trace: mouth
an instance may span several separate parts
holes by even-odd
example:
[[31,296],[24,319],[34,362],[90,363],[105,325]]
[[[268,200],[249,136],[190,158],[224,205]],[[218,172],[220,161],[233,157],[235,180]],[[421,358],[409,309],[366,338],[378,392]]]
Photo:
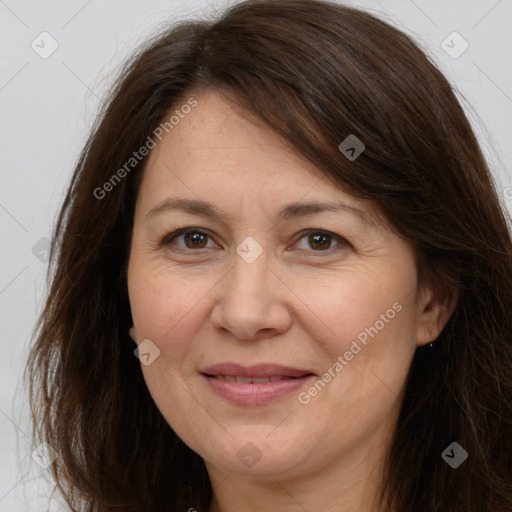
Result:
[[267,404],[298,389],[316,375],[312,371],[271,364],[262,364],[248,367],[232,363],[222,363],[200,371],[201,376],[205,379],[212,391],[217,395],[232,403],[240,405],[262,405]]
[[[208,377],[226,381],[228,382],[245,383],[259,384],[271,382],[276,382],[284,380],[299,379],[303,377],[274,376],[272,377],[248,377],[229,375],[214,375],[204,374]],[[307,375],[312,375],[311,373]]]

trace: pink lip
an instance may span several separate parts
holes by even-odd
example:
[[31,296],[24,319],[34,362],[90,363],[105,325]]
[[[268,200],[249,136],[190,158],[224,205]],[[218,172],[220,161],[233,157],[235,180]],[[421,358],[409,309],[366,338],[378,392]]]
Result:
[[[311,371],[270,364],[263,364],[247,367],[232,363],[224,363],[201,370],[202,376],[208,383],[213,391],[227,400],[240,405],[264,405],[296,390],[302,386],[310,379],[315,376]],[[214,375],[246,377],[244,378],[283,377],[285,380],[263,383],[240,383],[216,379]]]

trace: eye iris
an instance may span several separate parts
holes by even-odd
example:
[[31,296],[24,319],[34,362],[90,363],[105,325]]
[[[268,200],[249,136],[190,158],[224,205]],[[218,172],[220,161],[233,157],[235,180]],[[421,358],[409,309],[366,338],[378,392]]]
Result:
[[[206,244],[206,237],[205,235],[198,232],[188,232],[190,233],[185,233],[184,236],[186,243],[187,247],[191,248],[203,248]],[[192,246],[190,247],[188,243],[191,239],[192,241]],[[195,242],[203,242],[203,244],[199,245]]]
[[309,237],[309,241],[312,247],[315,247],[315,245],[324,243],[324,245],[327,241],[327,247],[320,247],[320,249],[328,249],[328,245],[330,245],[330,235],[326,234],[311,234]]

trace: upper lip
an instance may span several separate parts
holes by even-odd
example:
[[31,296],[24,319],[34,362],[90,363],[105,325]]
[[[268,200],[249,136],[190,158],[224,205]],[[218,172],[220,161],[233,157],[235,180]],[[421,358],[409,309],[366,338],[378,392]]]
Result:
[[249,378],[272,377],[300,377],[314,373],[309,370],[307,370],[279,365],[265,363],[251,366],[245,366],[235,363],[230,363],[226,362],[217,364],[203,369],[201,373],[208,375],[236,376]]

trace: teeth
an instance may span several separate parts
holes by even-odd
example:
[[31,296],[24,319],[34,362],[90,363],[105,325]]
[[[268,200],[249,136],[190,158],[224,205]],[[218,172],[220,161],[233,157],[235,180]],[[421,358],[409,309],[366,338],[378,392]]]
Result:
[[250,380],[254,383],[264,383],[271,382],[270,378],[253,378]]
[[231,376],[217,375],[214,377],[220,380],[224,380],[229,382],[244,383],[264,383],[275,382],[287,379],[287,377],[276,376],[270,377],[253,378],[247,377],[235,376]]

